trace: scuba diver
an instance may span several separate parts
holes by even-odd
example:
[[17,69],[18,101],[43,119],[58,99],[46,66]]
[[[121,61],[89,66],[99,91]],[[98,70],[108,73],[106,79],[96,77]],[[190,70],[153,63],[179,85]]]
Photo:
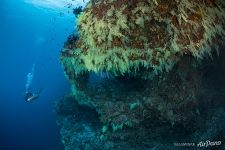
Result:
[[34,74],[35,64],[33,64],[32,69],[32,71],[31,72],[27,74],[27,79],[25,87],[26,87],[26,91],[24,97],[25,101],[30,102],[34,101],[34,100],[38,99],[42,91],[42,88],[40,88],[38,92],[35,93],[31,92],[31,87],[33,80]]
[[30,92],[32,91],[28,90],[30,91],[26,91],[24,98],[25,98],[25,101],[30,102],[35,100],[39,98],[41,91],[42,93],[42,89],[41,87],[37,93]]

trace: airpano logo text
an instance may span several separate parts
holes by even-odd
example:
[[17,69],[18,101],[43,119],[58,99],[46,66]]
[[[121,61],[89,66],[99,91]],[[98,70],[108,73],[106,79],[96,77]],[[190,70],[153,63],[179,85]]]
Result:
[[222,145],[220,144],[223,142],[219,141],[212,141],[206,140],[208,141],[202,141],[197,144],[197,147],[209,147]]

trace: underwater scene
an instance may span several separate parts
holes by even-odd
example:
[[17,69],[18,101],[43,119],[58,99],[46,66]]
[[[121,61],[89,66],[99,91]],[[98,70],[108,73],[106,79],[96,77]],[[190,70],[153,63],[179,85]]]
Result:
[[0,150],[184,150],[225,150],[225,0],[0,0],[0,67],[1,71],[0,80]]

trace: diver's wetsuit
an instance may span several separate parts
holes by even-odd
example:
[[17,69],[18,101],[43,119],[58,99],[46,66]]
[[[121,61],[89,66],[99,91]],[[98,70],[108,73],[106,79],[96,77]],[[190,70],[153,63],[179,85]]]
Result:
[[26,92],[25,96],[24,97],[26,101],[31,97],[34,95],[30,92]]
[[32,92],[26,92],[25,97],[24,97],[27,102],[33,101],[34,100],[38,98],[42,90],[41,88],[37,94],[33,94]]

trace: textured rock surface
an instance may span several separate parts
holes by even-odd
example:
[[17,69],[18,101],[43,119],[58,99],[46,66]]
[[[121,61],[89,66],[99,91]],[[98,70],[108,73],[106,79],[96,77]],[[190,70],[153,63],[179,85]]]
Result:
[[180,123],[184,124],[189,122],[190,124],[192,117],[197,115],[199,103],[198,105],[197,100],[202,88],[201,84],[201,73],[194,67],[189,65],[193,61],[189,58],[185,58],[185,63],[181,63],[174,68],[170,73],[166,74],[162,77],[156,77],[152,80],[145,80],[137,78],[129,78],[125,76],[121,77],[106,77],[102,75],[91,74],[87,74],[78,79],[73,87],[73,96],[77,99],[80,104],[84,104],[96,109],[96,111],[100,114],[100,118],[103,123],[113,128],[114,130],[121,129],[125,126],[134,127],[132,126],[138,125],[145,120],[157,118],[162,121],[169,122],[173,125],[175,123]]
[[[70,97],[66,97],[56,104],[56,110],[58,117],[58,123],[61,127],[61,133],[63,142],[67,150],[80,149],[95,150],[93,149],[106,150],[116,149],[121,150],[146,150],[153,149],[158,150],[165,149],[170,150],[183,149],[183,147],[175,147],[173,143],[186,142],[195,142],[193,149],[203,149],[196,146],[200,142],[213,141],[220,141],[225,142],[224,136],[225,132],[224,127],[225,117],[225,104],[224,99],[225,79],[224,81],[225,68],[224,61],[225,55],[223,51],[219,57],[215,56],[213,61],[209,60],[202,63],[206,64],[200,67],[190,66],[187,60],[175,66],[171,72],[163,76],[166,78],[155,78],[155,80],[146,80],[130,78],[109,78],[103,75],[99,76],[94,74],[83,76],[77,80],[76,88]],[[224,144],[212,148],[224,150],[225,146]],[[79,104],[84,104],[91,107],[83,106]],[[193,59],[187,58],[191,62]]]
[[[90,2],[78,19],[79,39],[72,44],[65,46],[62,58],[62,63],[64,64],[67,75],[73,78],[78,74],[88,71],[101,72],[107,71],[114,75],[119,75],[128,74],[131,76],[135,76],[144,69],[149,74],[140,74],[146,78],[152,75],[157,74],[163,71],[169,71],[177,61],[181,60],[183,55],[190,55],[197,59],[201,59],[211,54],[214,49],[218,50],[217,44],[224,38],[225,33],[224,29],[225,25],[225,4],[224,0],[176,0],[172,1],[168,0],[100,0]],[[66,54],[69,53],[69,57],[64,57]]]
[[64,99],[60,100],[57,104],[55,109],[58,117],[57,122],[61,129],[62,142],[63,142],[65,146],[65,150],[110,150],[114,149],[123,150],[178,150],[187,148],[187,147],[176,147],[173,143],[185,143],[189,142],[195,144],[195,146],[188,147],[190,149],[204,149],[207,147],[198,147],[199,142],[214,141],[221,141],[222,143],[220,146],[208,146],[208,148],[212,148],[222,150],[225,148],[224,141],[225,127],[225,110],[224,106],[211,108],[207,111],[201,115],[200,119],[195,121],[195,125],[190,128],[183,127],[179,126],[172,126],[166,123],[155,120],[149,120],[145,122],[140,126],[133,129],[127,128],[119,132],[115,132],[109,131],[105,134],[101,128],[101,124],[95,111],[87,107],[81,106],[76,102],[73,97],[65,97]]
[[[210,121],[217,123],[223,120],[224,104],[221,100],[225,97],[218,94],[222,91],[214,89],[215,85],[212,81],[224,81],[220,75],[214,72],[224,73],[224,48],[218,47],[223,44],[225,23],[225,2],[221,0],[176,0],[172,1],[164,0],[92,0],[86,7],[83,12],[78,18],[79,37],[73,35],[69,37],[61,53],[60,59],[63,65],[65,73],[72,85],[71,97],[65,99],[65,103],[69,99],[68,105],[60,101],[56,108],[57,112],[60,116],[59,123],[62,127],[61,132],[65,146],[69,149],[75,147],[80,142],[81,149],[89,149],[90,144],[94,142],[93,149],[99,149],[99,145],[103,145],[102,149],[162,149],[166,147],[173,149],[173,144],[178,139],[185,141],[184,135],[198,143],[197,139],[205,140],[209,139],[216,140],[224,133],[223,124],[214,127]],[[89,119],[89,110],[78,105],[75,101],[82,105],[88,106],[93,109],[91,114],[98,113]],[[75,121],[72,114],[76,114],[81,111],[85,118]],[[216,109],[220,106],[218,114]],[[217,80],[217,74],[221,79]],[[68,114],[62,114],[70,110]],[[210,56],[214,61],[209,60]],[[216,53],[221,53],[218,57]]]
[[158,0],[150,1],[146,0],[136,1],[124,0],[120,1],[114,0],[108,1],[101,0],[97,1],[91,1],[86,7],[78,19],[79,37],[73,36],[69,37],[61,54],[61,61],[64,67],[65,72],[73,86],[73,94],[80,104],[85,104],[95,109],[100,115],[100,119],[106,126],[110,126],[115,130],[122,129],[124,125],[131,127],[139,124],[146,119],[157,117],[161,120],[168,121],[173,125],[177,123],[185,124],[190,122],[199,112],[198,96],[201,94],[202,86],[201,78],[202,74],[199,64],[199,59],[209,55],[215,54],[219,44],[224,38],[225,16],[224,1],[220,0],[211,1],[209,0],[200,0],[196,1],[188,0],[183,0],[170,2],[166,0]]

